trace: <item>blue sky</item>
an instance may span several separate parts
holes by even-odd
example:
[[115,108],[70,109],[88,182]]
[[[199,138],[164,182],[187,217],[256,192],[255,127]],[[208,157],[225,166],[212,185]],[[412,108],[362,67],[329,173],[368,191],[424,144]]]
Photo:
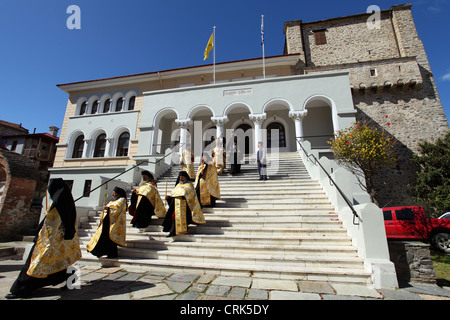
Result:
[[[21,124],[32,132],[47,132],[50,125],[62,126],[68,95],[55,86],[59,84],[213,63],[211,60],[203,61],[203,52],[212,30],[216,25],[216,62],[222,62],[261,57],[260,34],[261,13],[265,15],[265,46],[266,56],[282,54],[284,45],[283,22],[294,20],[313,21],[366,12],[368,6],[377,5],[383,10],[408,1],[395,0],[307,1],[295,0],[229,0],[225,1],[171,0],[158,1],[150,0],[108,0],[0,0],[0,119]],[[450,0],[410,0],[419,37],[423,40],[446,114],[450,120]],[[69,30],[65,24],[70,15],[66,11],[71,4],[81,8],[81,30]]]

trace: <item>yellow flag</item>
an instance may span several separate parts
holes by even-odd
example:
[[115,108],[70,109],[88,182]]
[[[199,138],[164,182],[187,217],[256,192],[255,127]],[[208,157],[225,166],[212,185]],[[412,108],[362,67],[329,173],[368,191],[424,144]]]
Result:
[[214,32],[212,33],[205,50],[204,55],[204,59],[205,61],[208,57],[209,59],[209,52],[213,49],[214,33]]

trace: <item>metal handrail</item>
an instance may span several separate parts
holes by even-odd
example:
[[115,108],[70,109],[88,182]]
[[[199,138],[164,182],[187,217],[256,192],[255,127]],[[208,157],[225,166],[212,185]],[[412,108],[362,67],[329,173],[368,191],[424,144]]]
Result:
[[110,179],[91,190],[74,201],[75,202],[79,201],[80,200],[85,197],[89,196],[92,192],[98,189],[109,182],[110,182],[114,180],[127,172],[137,167],[138,167],[144,163],[148,162],[147,161],[143,161],[135,165],[123,172]]
[[296,136],[296,141],[300,146],[307,157],[307,158],[311,158],[312,157],[314,161],[313,164],[318,165],[327,176],[330,181],[332,186],[334,186],[339,193],[347,204],[351,210],[353,214],[353,223],[354,225],[358,225],[360,224],[355,222],[355,218],[357,218],[362,221],[362,220],[359,216],[354,208],[352,203],[351,202],[340,188],[336,183],[331,176],[325,169],[321,164],[317,158],[312,154],[308,154],[308,153],[303,146],[300,140]]
[[[174,150],[176,149],[173,149],[172,151],[160,159],[159,159],[155,162],[150,162],[149,160],[149,163],[156,164],[157,164],[166,158],[171,155],[175,152],[179,152]],[[180,149],[184,144],[186,143],[184,143],[180,145]]]

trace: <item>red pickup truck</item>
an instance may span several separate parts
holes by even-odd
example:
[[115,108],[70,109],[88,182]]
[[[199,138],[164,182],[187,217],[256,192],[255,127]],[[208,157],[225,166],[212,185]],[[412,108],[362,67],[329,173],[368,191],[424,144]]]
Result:
[[414,206],[407,206],[405,207],[399,207],[383,208],[384,221],[385,225],[386,233],[388,239],[407,240],[417,240],[431,243],[431,245],[440,251],[445,252],[450,252],[450,219],[428,219],[426,218],[422,207]]

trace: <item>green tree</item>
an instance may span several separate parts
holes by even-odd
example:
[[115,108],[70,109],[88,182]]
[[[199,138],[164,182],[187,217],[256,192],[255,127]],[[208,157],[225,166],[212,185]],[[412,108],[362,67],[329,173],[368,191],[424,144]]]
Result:
[[348,128],[337,132],[334,138],[329,141],[335,159],[339,164],[347,169],[355,175],[360,185],[370,196],[372,202],[378,205],[376,198],[376,190],[374,182],[374,176],[379,169],[384,167],[396,165],[397,159],[394,150],[394,142],[387,132],[372,125],[366,121],[358,121]]
[[444,137],[438,139],[433,143],[427,141],[419,143],[419,154],[413,156],[413,161],[420,166],[420,172],[418,172],[416,184],[413,186],[409,186],[416,201],[424,203],[433,210],[432,216],[436,217],[446,212],[450,211],[450,129]]

